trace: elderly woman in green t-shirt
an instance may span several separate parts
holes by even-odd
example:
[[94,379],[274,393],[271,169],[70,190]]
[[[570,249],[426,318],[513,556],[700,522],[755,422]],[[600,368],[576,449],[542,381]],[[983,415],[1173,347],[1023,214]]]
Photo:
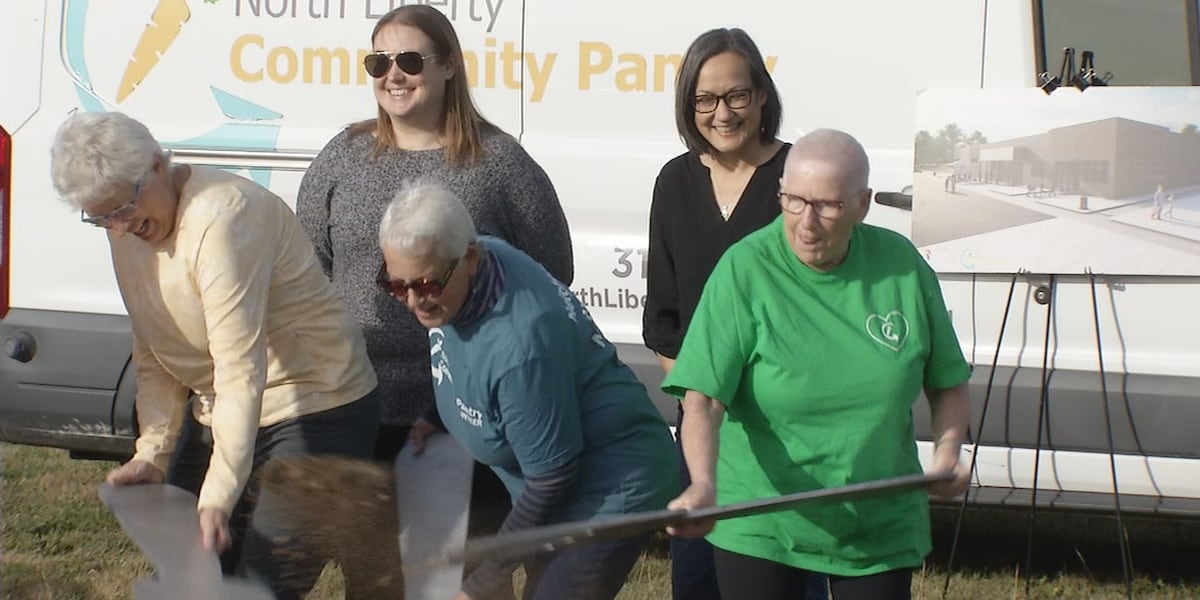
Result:
[[[923,389],[931,403],[934,444],[932,471],[955,471],[956,479],[930,488],[936,495],[953,496],[964,492],[969,474],[958,462],[967,427],[969,366],[963,358],[934,274],[909,241],[898,234],[862,223],[869,207],[868,161],[861,144],[844,132],[820,129],[800,139],[790,151],[780,183],[781,218],[731,247],[711,275],[677,361],[662,387],[684,398],[683,441],[692,483],[669,507],[698,508],[910,474],[920,473],[910,408]],[[804,506],[795,509],[670,530],[674,535],[704,536],[715,546],[718,583],[724,600],[790,598],[805,587],[809,573],[827,573],[837,599],[909,599],[912,571],[930,550],[928,503],[924,490]]]

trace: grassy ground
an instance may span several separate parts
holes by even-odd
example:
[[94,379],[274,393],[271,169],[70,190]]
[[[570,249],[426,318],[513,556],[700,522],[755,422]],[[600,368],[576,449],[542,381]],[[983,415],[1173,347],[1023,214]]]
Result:
[[[2,444],[0,450],[3,477],[0,483],[0,517],[3,521],[0,597],[28,599],[113,599],[129,597],[132,582],[149,574],[150,568],[97,498],[97,485],[112,464],[69,460],[63,451]],[[948,597],[958,599],[1078,598],[1087,599],[1125,598],[1113,519],[1040,514],[1036,522],[1031,593],[1025,596],[1024,566],[1029,515],[1017,512],[971,510],[967,517]],[[1200,599],[1200,521],[1168,522],[1127,518],[1126,529],[1134,561],[1134,598]],[[924,569],[914,574],[914,599],[941,599],[954,521],[952,512],[938,509],[935,513],[935,548]],[[619,599],[624,600],[656,600],[669,597],[669,563],[662,543],[657,543],[637,565]],[[313,600],[330,600],[342,597],[340,575],[336,568],[329,568],[309,598]]]
[[3,530],[0,545],[4,551],[0,566],[0,592],[5,598],[58,599],[129,598],[130,583],[150,571],[133,544],[121,532],[115,520],[98,499],[97,486],[112,464],[87,461],[70,461],[64,451],[8,445],[0,445],[0,463],[3,467],[0,491],[0,508],[3,518]]

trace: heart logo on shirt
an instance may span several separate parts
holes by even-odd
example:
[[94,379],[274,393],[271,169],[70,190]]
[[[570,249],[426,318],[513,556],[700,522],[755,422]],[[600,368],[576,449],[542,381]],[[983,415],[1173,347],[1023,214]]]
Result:
[[891,311],[885,315],[871,314],[866,321],[866,328],[868,333],[875,341],[888,348],[897,352],[903,347],[909,332],[909,323],[902,313],[898,311]]

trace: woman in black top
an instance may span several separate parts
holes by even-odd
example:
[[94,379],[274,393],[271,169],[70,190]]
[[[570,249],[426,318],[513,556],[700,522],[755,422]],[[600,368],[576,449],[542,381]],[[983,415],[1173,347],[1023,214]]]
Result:
[[642,321],[645,344],[656,353],[665,372],[671,368],[708,276],[727,247],[780,215],[777,192],[788,145],[776,139],[782,114],[778,92],[753,41],[740,29],[714,29],[703,34],[690,45],[681,64],[676,89],[676,126],[688,151],[665,164],[655,183],[650,218],[646,307]]
[[[782,111],[778,91],[753,40],[741,29],[714,29],[699,36],[689,47],[680,66],[676,89],[675,113],[677,129],[688,151],[665,164],[655,183],[650,218],[646,304],[643,317],[643,338],[665,371],[670,372],[710,271],[730,245],[775,219],[781,213],[777,195],[788,145],[777,139]],[[719,599],[711,546],[702,539],[671,538],[673,596],[676,600]],[[683,488],[691,483],[680,453]]]

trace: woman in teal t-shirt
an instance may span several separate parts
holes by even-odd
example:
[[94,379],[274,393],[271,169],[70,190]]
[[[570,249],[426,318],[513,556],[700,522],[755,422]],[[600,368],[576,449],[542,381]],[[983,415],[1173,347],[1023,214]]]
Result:
[[[959,454],[967,428],[969,367],[962,356],[934,274],[905,237],[862,223],[870,203],[867,157],[860,144],[842,131],[818,130],[800,139],[791,149],[780,184],[781,218],[729,248],[709,279],[675,365],[662,387],[684,397],[683,448],[693,483],[669,507],[697,508],[920,473],[910,408],[923,389],[931,402],[934,445],[933,471],[955,471],[957,478],[930,491],[950,497],[965,491],[967,472],[959,466]],[[706,535],[715,548],[718,583],[724,600],[794,598],[812,572],[826,573],[837,599],[909,599],[912,571],[930,550],[928,504],[923,490],[834,503],[830,502],[670,531],[683,536]]]
[[[512,509],[500,529],[505,533],[544,525],[661,509],[678,490],[678,465],[668,428],[643,387],[594,324],[577,298],[533,259],[497,238],[476,235],[471,219],[459,199],[440,185],[418,185],[401,190],[385,211],[380,227],[380,243],[385,262],[378,275],[381,289],[407,306],[428,332],[437,414],[447,430],[480,462],[492,468],[512,495]],[[531,600],[612,600],[651,536],[647,533],[630,538],[568,547],[549,555],[525,559],[525,598]],[[488,599],[511,586],[511,575],[518,561],[505,556],[491,556],[468,575],[458,599]],[[419,450],[428,431],[415,425],[408,441]]]

